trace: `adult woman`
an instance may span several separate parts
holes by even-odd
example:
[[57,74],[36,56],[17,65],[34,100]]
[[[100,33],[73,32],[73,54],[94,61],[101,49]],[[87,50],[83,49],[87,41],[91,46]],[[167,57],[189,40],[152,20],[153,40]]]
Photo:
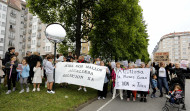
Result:
[[[113,88],[113,94],[112,99],[114,99],[116,94],[115,84],[116,76],[118,73],[118,72],[124,70],[120,67],[120,63],[118,61],[116,64],[116,69],[115,67],[112,71],[112,76],[113,86],[114,90]],[[123,99],[123,90],[121,89],[119,89],[120,93],[120,97],[122,101]]]
[[[106,73],[104,81],[103,91],[98,91],[98,99],[102,99],[100,98],[105,99],[107,95],[107,93],[108,85],[110,73],[110,71],[107,67],[106,72]],[[102,60],[100,63],[100,66],[104,66],[104,62]]]
[[169,91],[168,83],[169,77],[167,68],[165,68],[165,63],[164,62],[160,62],[159,66],[157,70],[158,77],[157,75],[158,79],[158,84],[160,91],[160,97],[163,97],[162,87],[164,87],[166,89],[166,93],[170,92]]

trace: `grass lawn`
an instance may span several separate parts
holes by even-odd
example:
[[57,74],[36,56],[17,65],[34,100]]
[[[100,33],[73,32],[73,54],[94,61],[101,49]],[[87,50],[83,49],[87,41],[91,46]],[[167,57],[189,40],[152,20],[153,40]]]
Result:
[[87,88],[87,92],[82,91],[84,90],[78,91],[78,86],[73,85],[69,85],[68,88],[61,88],[59,84],[58,86],[56,83],[55,92],[57,93],[53,94],[49,94],[47,93],[45,87],[44,89],[44,84],[42,84],[40,92],[32,92],[33,85],[30,85],[30,92],[28,93],[25,92],[21,94],[19,94],[20,89],[20,85],[17,81],[17,90],[8,95],[5,94],[7,90],[7,88],[1,85],[0,90],[0,111],[69,111],[73,111],[74,109],[75,108],[91,99],[95,98],[97,95],[97,91],[93,89],[89,88]]

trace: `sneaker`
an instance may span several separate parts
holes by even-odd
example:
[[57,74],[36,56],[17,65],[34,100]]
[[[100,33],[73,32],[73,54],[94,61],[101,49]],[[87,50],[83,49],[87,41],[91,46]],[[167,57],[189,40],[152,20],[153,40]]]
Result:
[[26,92],[28,93],[29,92],[29,88],[30,87],[26,88]]
[[81,87],[77,90],[80,91],[82,88]]
[[170,99],[170,96],[168,95],[166,95],[166,98]]
[[147,102],[147,100],[148,99],[144,98],[144,102]]
[[56,92],[51,90],[50,93],[53,94]]
[[151,94],[151,98],[154,98],[154,96],[155,95]]
[[99,100],[102,98],[99,96],[98,99]]
[[32,91],[35,92],[36,91],[36,87],[35,89],[34,87]]
[[38,93],[40,90],[40,88],[37,88]]
[[128,103],[130,100],[128,97],[127,99]]
[[47,92],[47,93],[51,93],[48,89]]
[[143,98],[142,99],[141,97],[140,102],[143,102]]
[[104,97],[101,99],[105,100],[107,98]]
[[16,86],[15,88],[14,86],[12,91],[14,92],[16,90]]
[[12,93],[11,92],[11,90],[9,90],[5,93],[8,94]]
[[136,100],[133,96],[133,100],[135,103]]
[[115,96],[113,96],[112,99],[115,99]]
[[137,98],[141,97],[140,96],[140,94],[137,94]]
[[119,97],[121,98],[122,101],[123,99],[123,97]]
[[83,88],[84,92],[87,92],[86,88]]
[[24,89],[23,89],[18,93],[23,93],[24,91]]

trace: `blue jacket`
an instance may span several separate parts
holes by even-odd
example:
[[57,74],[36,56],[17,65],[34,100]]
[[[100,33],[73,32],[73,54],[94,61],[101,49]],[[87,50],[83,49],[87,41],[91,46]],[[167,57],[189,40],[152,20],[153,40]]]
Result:
[[27,63],[27,66],[24,66],[22,72],[21,76],[23,77],[21,78],[25,78],[29,77],[29,73],[30,69],[29,65]]
[[153,79],[152,80],[152,88],[157,88],[157,80]]

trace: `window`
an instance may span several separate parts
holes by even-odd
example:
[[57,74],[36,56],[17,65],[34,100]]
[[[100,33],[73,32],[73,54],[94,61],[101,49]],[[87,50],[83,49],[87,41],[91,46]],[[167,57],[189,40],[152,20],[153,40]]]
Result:
[[6,23],[5,25],[5,22],[2,22],[1,26],[4,27],[5,27]]
[[186,54],[186,52],[183,52],[183,54]]
[[3,43],[3,38],[0,38],[0,43]]
[[6,11],[7,9],[7,7],[5,6],[3,6],[3,11]]
[[187,48],[183,48],[183,51],[187,50],[185,49]]
[[83,50],[86,50],[86,47],[83,47]]
[[2,14],[2,19],[5,19],[6,15],[5,17],[5,14]]
[[5,35],[5,30],[1,30],[1,34],[4,35]]
[[2,5],[0,3],[0,11],[2,9]]
[[48,51],[50,51],[50,46],[48,46]]
[[3,51],[3,46],[0,46],[0,51]]

